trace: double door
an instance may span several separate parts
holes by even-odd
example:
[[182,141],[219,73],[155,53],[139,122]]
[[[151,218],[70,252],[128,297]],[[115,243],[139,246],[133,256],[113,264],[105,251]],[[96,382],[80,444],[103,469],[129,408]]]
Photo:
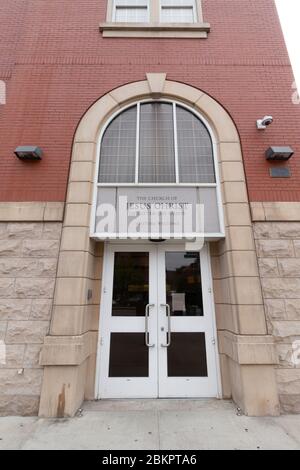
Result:
[[217,358],[213,308],[211,277],[208,249],[204,247],[200,252],[187,252],[182,245],[155,245],[150,243],[143,245],[107,245],[105,250],[102,289],[97,375],[97,398],[217,397],[218,390]]

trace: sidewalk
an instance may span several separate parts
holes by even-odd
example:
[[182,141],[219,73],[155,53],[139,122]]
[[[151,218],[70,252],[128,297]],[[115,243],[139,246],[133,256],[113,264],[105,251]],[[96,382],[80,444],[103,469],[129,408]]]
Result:
[[6,417],[0,418],[0,449],[87,449],[157,450],[246,449],[300,449],[300,416],[283,416],[275,418],[250,418],[237,415],[235,406],[229,401],[205,400],[140,400],[138,401],[115,401],[91,402],[84,404],[82,415],[72,419],[50,420],[34,418]]

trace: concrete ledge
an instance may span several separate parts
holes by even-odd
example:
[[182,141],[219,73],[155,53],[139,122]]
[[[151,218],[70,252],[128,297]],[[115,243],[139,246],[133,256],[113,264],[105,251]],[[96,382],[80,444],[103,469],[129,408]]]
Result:
[[152,23],[148,24],[142,23],[127,23],[105,22],[99,24],[99,29],[102,33],[104,37],[166,37],[207,38],[207,34],[210,30],[210,23]]
[[219,352],[226,355],[235,362],[242,365],[273,365],[278,363],[278,360],[273,337],[265,335],[259,336],[246,336],[236,335],[227,331],[221,331],[219,334]]
[[0,221],[3,222],[62,222],[64,213],[64,202],[0,202]]
[[250,202],[252,220],[253,222],[264,221],[276,222],[277,221],[300,221],[300,202]]
[[40,365],[47,366],[51,366],[66,365],[70,366],[82,364],[92,353],[95,353],[97,345],[97,332],[89,332],[79,336],[49,336],[45,337],[44,344],[40,356]]

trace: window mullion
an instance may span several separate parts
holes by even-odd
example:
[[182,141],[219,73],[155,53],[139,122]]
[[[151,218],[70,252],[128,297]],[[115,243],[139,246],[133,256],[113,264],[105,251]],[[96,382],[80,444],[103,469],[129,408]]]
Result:
[[178,150],[177,130],[177,116],[176,103],[173,103],[173,122],[174,136],[174,140],[175,160],[175,167],[176,183],[179,183],[179,169]]
[[137,106],[137,114],[136,133],[136,157],[135,176],[135,183],[138,184],[139,180],[139,161],[140,133],[140,103],[138,103]]
[[151,0],[149,7],[150,9],[150,22],[153,23],[159,23],[160,21],[160,0]]

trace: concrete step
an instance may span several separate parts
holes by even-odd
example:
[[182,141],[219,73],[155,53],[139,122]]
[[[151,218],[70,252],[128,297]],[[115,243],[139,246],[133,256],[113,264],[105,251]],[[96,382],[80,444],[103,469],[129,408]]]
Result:
[[100,412],[103,411],[200,411],[206,409],[225,409],[229,410],[230,409],[234,410],[234,406],[231,400],[205,399],[121,399],[123,400],[117,399],[114,400],[110,399],[103,399],[105,400],[89,401],[84,402],[82,409],[88,411]]

